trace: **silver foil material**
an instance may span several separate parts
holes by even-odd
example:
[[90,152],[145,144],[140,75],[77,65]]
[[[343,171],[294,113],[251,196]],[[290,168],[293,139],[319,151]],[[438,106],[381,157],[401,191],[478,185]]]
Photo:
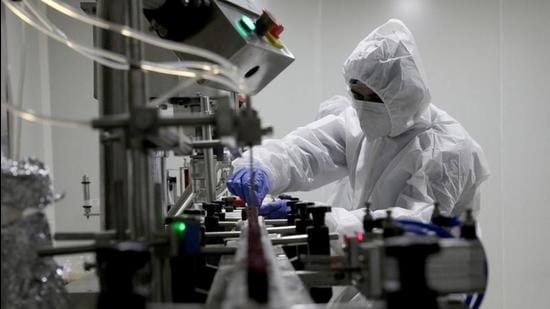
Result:
[[16,161],[2,157],[1,188],[1,203],[2,213],[17,214],[10,216],[10,220],[2,220],[1,235],[1,268],[2,272],[1,285],[1,308],[69,308],[68,297],[61,275],[61,270],[51,257],[41,258],[37,255],[37,248],[52,245],[50,230],[46,217],[41,210],[55,200],[55,196],[49,172],[40,161],[31,159]]

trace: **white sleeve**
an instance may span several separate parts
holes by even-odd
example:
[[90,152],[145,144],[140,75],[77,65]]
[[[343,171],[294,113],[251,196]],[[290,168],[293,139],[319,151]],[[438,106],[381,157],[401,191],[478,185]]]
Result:
[[[330,115],[291,132],[281,140],[266,140],[262,146],[253,147],[254,162],[267,171],[271,183],[271,193],[276,194],[287,191],[304,191],[314,189],[339,179],[347,175],[346,164],[346,130],[344,117]],[[245,152],[242,157],[232,162],[235,168],[249,166],[250,158],[250,152]]]

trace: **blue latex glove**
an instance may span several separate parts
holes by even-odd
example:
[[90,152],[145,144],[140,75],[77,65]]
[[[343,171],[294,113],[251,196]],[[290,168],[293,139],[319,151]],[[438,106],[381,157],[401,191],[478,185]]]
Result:
[[271,186],[267,173],[262,168],[254,167],[253,169],[255,174],[254,183],[254,199],[253,201],[250,188],[251,170],[250,168],[242,168],[238,170],[231,176],[227,182],[227,187],[231,193],[238,196],[246,201],[250,205],[260,206],[263,200],[270,190]]
[[287,206],[288,200],[278,200],[272,202],[266,203],[261,206],[259,211],[259,215],[269,219],[286,219],[287,215],[291,208]]

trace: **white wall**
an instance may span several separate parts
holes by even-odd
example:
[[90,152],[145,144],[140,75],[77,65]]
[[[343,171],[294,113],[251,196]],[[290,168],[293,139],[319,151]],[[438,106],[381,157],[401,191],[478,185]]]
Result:
[[501,36],[502,56],[501,60],[502,112],[501,126],[502,152],[502,232],[503,246],[502,251],[503,261],[504,303],[506,308],[550,308],[550,250],[547,244],[550,233],[550,193],[549,189],[550,163],[550,98],[548,94],[550,78],[550,61],[546,59],[550,48],[550,1],[520,1],[504,0],[502,4],[502,31]]

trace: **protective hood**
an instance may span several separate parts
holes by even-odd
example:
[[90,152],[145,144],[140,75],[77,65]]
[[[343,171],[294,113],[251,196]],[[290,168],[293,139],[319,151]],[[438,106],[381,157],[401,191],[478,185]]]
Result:
[[343,68],[343,73],[346,84],[353,79],[360,81],[376,93],[383,101],[390,116],[391,124],[390,137],[398,136],[414,127],[429,126],[429,123],[424,123],[430,118],[421,116],[431,101],[431,97],[415,41],[411,32],[400,20],[390,19],[389,21],[377,28],[361,41],[345,62]]
[[329,115],[332,115],[336,116],[352,105],[350,98],[340,95],[335,95],[330,98],[322,102],[320,105],[318,113],[315,119],[316,120],[323,118]]

